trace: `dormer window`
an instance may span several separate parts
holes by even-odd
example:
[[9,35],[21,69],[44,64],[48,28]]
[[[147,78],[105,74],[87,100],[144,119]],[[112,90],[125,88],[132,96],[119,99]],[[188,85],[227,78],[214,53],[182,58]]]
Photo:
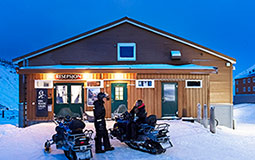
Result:
[[136,59],[136,44],[134,43],[118,43],[117,51],[118,57],[118,61],[135,61]]
[[171,51],[171,59],[176,60],[181,59],[181,52],[179,51]]

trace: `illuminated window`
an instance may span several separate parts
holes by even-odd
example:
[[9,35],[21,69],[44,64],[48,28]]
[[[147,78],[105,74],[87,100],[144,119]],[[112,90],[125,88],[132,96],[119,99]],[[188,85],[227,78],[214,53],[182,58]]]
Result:
[[124,87],[115,87],[115,100],[123,100],[123,95],[124,93],[123,90],[124,92],[123,88]]

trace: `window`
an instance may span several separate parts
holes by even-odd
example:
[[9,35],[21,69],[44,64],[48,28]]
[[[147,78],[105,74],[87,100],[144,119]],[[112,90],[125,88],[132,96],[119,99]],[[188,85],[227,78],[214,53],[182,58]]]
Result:
[[154,80],[136,80],[136,88],[154,88]]
[[255,86],[253,86],[253,92],[255,92]]
[[71,85],[71,103],[74,104],[81,104],[82,102],[82,86],[80,85]]
[[246,92],[246,87],[243,87],[243,92]]
[[246,82],[246,79],[243,79],[243,84],[247,83]]
[[249,88],[248,86],[248,92],[252,91],[251,90],[250,86]]
[[255,83],[255,78],[253,78],[253,83]]
[[237,87],[236,89],[236,93],[238,93],[239,89]]
[[236,80],[236,85],[238,85],[238,80]]
[[186,88],[202,88],[202,80],[187,80],[185,81],[186,83]]
[[171,58],[174,59],[180,59],[181,57],[181,52],[179,51],[171,51]]
[[124,91],[123,93],[124,90],[123,87],[115,87],[115,100],[123,100]]
[[136,59],[136,44],[134,43],[118,43],[117,51],[118,53],[118,61],[135,61]]
[[68,104],[68,94],[66,93],[68,93],[67,89],[68,91],[68,86],[66,85],[57,85],[56,88],[56,103],[59,104]]
[[40,88],[41,89],[45,88],[45,89],[49,88],[53,88],[53,81],[51,80],[35,80],[35,88]]
[[248,83],[250,83],[250,78],[248,78]]

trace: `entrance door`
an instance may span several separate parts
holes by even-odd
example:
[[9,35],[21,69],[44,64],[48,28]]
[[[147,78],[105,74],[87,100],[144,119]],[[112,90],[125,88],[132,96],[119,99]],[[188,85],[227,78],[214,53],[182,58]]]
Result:
[[111,86],[111,112],[113,113],[119,106],[123,104],[127,107],[127,84],[125,83],[112,83]]
[[178,99],[177,94],[178,96],[178,90],[177,83],[162,83],[162,117],[171,116],[177,116],[178,114]]
[[81,108],[83,111],[84,107],[84,94],[83,83],[59,83],[54,85],[54,96],[55,94],[54,103],[54,113],[58,116],[63,116],[67,115],[74,116],[80,116],[81,114]]

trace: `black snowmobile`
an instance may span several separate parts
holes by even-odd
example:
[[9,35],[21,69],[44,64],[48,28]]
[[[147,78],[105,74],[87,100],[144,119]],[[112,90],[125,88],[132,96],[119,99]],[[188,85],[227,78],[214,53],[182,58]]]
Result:
[[68,118],[58,117],[59,118],[54,118],[54,121],[56,125],[57,125],[55,129],[57,133],[53,135],[51,140],[47,140],[45,143],[45,150],[46,152],[50,152],[51,148],[50,149],[51,145],[56,144],[56,148],[64,151],[66,157],[70,160],[88,160],[93,157],[92,152],[92,147],[89,141],[91,140],[91,135],[92,137],[93,131],[91,130],[87,130],[79,132],[81,133],[76,133],[72,134],[71,130],[69,129],[69,125],[72,121]]
[[168,131],[168,129],[170,125],[166,123],[159,124],[155,124],[157,120],[155,115],[150,115],[150,116],[146,118],[145,123],[139,124],[137,131],[137,135],[135,139],[131,139],[127,136],[128,134],[128,127],[129,123],[133,120],[131,114],[126,111],[126,112],[114,118],[116,122],[113,127],[110,131],[111,137],[115,137],[122,142],[126,143],[129,147],[146,152],[153,154],[159,154],[163,153],[169,148],[173,146],[171,142],[170,141],[170,136],[167,135]]

